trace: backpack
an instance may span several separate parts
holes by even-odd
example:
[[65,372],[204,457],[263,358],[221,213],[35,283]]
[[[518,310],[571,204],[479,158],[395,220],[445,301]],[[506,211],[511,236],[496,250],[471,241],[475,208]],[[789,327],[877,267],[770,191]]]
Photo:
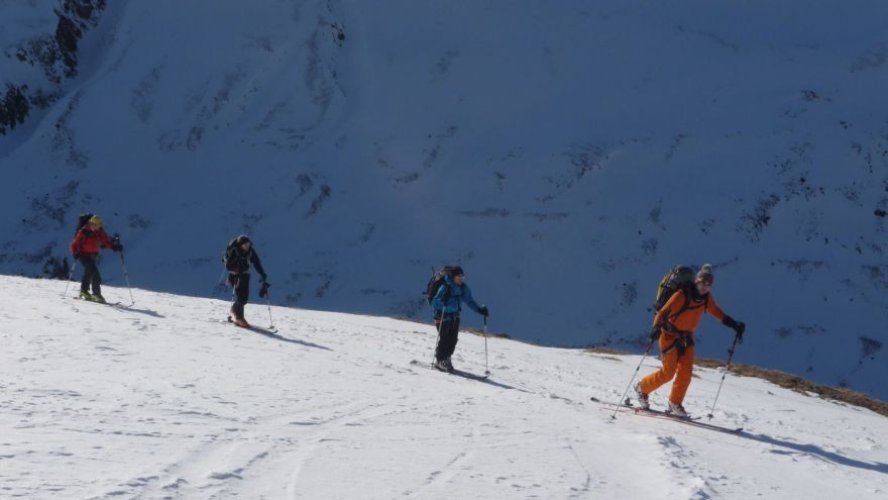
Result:
[[[460,268],[458,266],[445,266],[438,270],[433,270],[432,275],[427,284],[425,295],[428,302],[431,305],[441,286],[445,284],[445,276],[452,275],[453,271]],[[450,287],[444,292],[443,302],[447,303],[450,297]]]
[[237,255],[237,242],[239,237],[235,237],[235,238],[231,240],[227,246],[224,254],[223,255],[223,263],[226,269],[229,269],[229,263],[233,262]]
[[75,231],[75,235],[80,232],[81,229],[87,225],[88,221],[95,215],[92,213],[83,213],[79,215]]
[[678,316],[686,310],[690,304],[690,298],[696,275],[696,273],[692,267],[677,265],[664,275],[658,286],[656,300],[653,306],[655,313],[659,311],[674,294],[679,290],[685,291],[686,302],[675,316]]

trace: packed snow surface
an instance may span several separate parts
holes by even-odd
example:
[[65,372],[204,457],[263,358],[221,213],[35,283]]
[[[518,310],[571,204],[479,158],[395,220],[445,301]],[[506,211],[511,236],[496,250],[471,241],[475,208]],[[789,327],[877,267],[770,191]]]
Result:
[[[590,400],[617,401],[641,358],[541,347],[499,338],[488,338],[490,379],[479,382],[426,368],[437,336],[431,325],[385,318],[274,307],[247,305],[248,318],[263,331],[245,330],[223,323],[227,302],[135,290],[132,306],[126,289],[106,287],[105,297],[123,303],[113,307],[90,303],[63,296],[65,282],[2,277],[0,284],[4,306],[0,319],[0,497],[33,499],[154,498],[359,498],[363,499],[572,498],[737,498],[874,499],[888,496],[888,427],[885,416],[781,389],[762,380],[728,375],[713,418],[701,421],[744,432],[735,434],[674,421],[612,412]],[[685,404],[690,413],[701,416],[709,412],[722,372],[698,368]],[[485,371],[485,338],[463,332],[453,364],[478,375]],[[641,373],[656,369],[657,359],[646,358]],[[654,406],[663,408],[665,391],[653,394]],[[469,326],[481,326],[473,314],[463,321]],[[272,319],[278,331],[263,330]]]

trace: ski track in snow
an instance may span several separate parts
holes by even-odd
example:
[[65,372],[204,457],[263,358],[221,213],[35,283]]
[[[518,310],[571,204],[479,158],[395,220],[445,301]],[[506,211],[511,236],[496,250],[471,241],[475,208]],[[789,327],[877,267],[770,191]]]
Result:
[[[228,303],[135,290],[136,306],[109,307],[60,298],[63,282],[0,277],[6,307],[0,315],[0,498],[134,498],[138,499],[301,498],[751,498],[883,498],[888,490],[887,427],[884,416],[788,392],[757,379],[727,378],[714,423],[747,428],[743,435],[730,435],[675,422],[620,413],[615,420],[588,396],[611,402],[618,399],[638,359],[532,346],[498,338],[489,338],[491,380],[478,382],[410,364],[431,356],[436,334],[432,326],[381,318],[276,308],[277,338],[206,319],[226,314]],[[707,413],[721,373],[698,368],[685,405],[693,413]],[[463,332],[454,360],[458,368],[484,373],[484,339]],[[250,304],[247,316],[262,325],[265,306]],[[107,287],[106,297],[124,297],[127,290]],[[654,407],[663,407],[665,392],[652,396]],[[657,368],[656,359],[646,360],[641,374]]]

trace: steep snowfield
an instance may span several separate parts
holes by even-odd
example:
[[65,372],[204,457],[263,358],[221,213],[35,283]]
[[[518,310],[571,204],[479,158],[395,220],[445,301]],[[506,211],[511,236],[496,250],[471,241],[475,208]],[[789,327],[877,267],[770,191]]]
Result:
[[[429,325],[380,318],[274,307],[273,316],[280,333],[267,336],[217,322],[228,306],[224,302],[136,290],[134,307],[112,307],[59,298],[64,287],[57,281],[1,278],[3,309],[0,313],[0,494],[5,498],[189,498],[360,498],[364,499],[505,498],[884,498],[888,490],[888,426],[884,417],[866,411],[792,393],[756,379],[728,377],[713,423],[747,430],[738,436],[665,420],[619,414],[616,421],[589,397],[616,400],[640,358],[591,355],[580,351],[540,347],[497,338],[489,339],[491,378],[486,382],[469,380],[411,365],[411,360],[429,360],[436,335]],[[708,412],[720,374],[700,369],[686,403],[692,414]],[[484,372],[483,337],[463,333],[454,363],[469,371]],[[268,324],[267,309],[250,304],[247,315],[257,325]],[[126,290],[108,287],[107,297],[128,299]],[[657,363],[649,359],[642,370],[652,370]],[[654,403],[662,406],[664,395],[656,394]]]
[[[888,293],[888,128],[881,103],[888,78],[888,3],[883,1],[759,2],[754,4],[695,0],[675,5],[639,0],[618,1],[453,2],[298,0],[152,2],[110,1],[80,43],[77,75],[49,86],[41,69],[15,56],[38,33],[52,32],[54,0],[0,1],[0,82],[52,90],[58,97],[1,140],[0,272],[33,276],[56,272],[79,211],[98,210],[127,243],[132,280],[142,288],[204,296],[212,294],[224,242],[243,231],[254,236],[272,277],[278,303],[298,307],[426,318],[419,292],[432,265],[462,262],[478,297],[498,316],[497,329],[518,338],[559,346],[605,344],[635,348],[649,321],[655,283],[674,263],[716,263],[716,296],[730,314],[749,323],[749,361],[888,398],[888,353],[885,323]],[[708,323],[699,348],[705,356],[722,354],[725,332]],[[113,265],[106,277],[120,280]]]

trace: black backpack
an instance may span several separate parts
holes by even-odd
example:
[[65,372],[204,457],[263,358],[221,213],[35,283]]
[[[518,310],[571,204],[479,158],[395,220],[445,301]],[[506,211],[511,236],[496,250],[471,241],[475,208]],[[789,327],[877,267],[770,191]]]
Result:
[[[438,270],[433,270],[432,275],[427,284],[425,295],[428,302],[431,305],[441,286],[445,284],[445,276],[452,276],[454,271],[462,269],[458,266],[445,266]],[[450,288],[449,286],[444,295],[443,300],[446,304],[450,297]]]
[[237,244],[239,237],[235,237],[235,238],[231,240],[226,248],[225,252],[223,256],[223,263],[226,269],[229,269],[229,264],[232,263],[235,258],[237,258]]
[[94,215],[93,213],[83,213],[79,215],[77,225],[75,231],[75,235],[83,228]]
[[692,267],[677,265],[664,275],[659,284],[657,291],[656,300],[653,306],[655,313],[659,311],[678,289],[685,292],[686,302],[676,316],[682,313],[689,306],[691,294],[695,279],[696,273]]

